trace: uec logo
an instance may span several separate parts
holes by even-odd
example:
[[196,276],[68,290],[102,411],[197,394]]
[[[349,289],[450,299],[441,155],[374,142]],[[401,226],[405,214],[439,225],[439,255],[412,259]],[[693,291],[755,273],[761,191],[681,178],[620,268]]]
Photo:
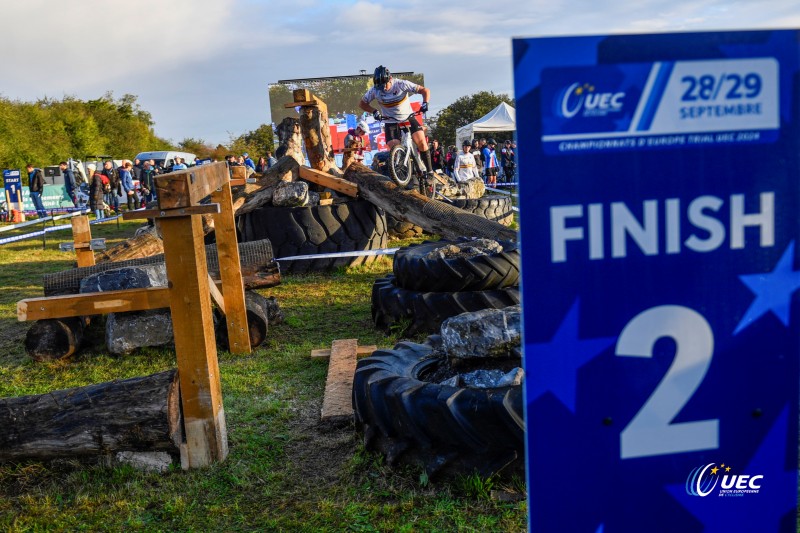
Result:
[[611,112],[620,111],[623,106],[624,92],[611,93],[597,93],[595,87],[588,83],[574,83],[563,91],[560,100],[560,104],[558,110],[558,114],[565,118],[571,118],[578,114],[583,108],[585,116],[603,116]]
[[[760,480],[764,479],[764,475],[736,475],[728,474],[722,475],[724,464],[719,467],[714,463],[710,463],[692,470],[687,478],[685,489],[688,495],[704,497],[712,493],[721,477],[720,495],[725,495],[749,493],[758,493],[761,487]],[[726,467],[723,472],[729,472],[731,467]]]

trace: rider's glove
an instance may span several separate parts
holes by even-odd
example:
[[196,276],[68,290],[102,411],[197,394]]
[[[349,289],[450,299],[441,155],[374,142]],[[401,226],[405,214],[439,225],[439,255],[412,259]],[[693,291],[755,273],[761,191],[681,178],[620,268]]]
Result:
[[373,116],[376,121],[379,121],[383,120],[383,117],[379,110],[375,110],[373,113]]
[[424,100],[420,107],[420,111],[423,113],[427,113],[428,109],[428,102],[424,102]]

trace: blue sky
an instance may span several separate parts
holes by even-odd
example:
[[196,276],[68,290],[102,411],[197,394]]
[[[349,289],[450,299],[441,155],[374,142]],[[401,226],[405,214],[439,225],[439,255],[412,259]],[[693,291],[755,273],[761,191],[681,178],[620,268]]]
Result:
[[138,95],[140,105],[154,115],[156,134],[177,141],[189,136],[220,144],[269,121],[268,84],[276,80],[352,74],[383,64],[393,70],[422,72],[431,91],[431,112],[435,112],[462,96],[485,90],[514,95],[510,45],[512,37],[730,29],[800,28],[800,8],[795,0],[641,0],[634,2],[576,0],[434,1],[266,0],[83,0],[79,2],[28,0],[1,3],[0,16],[6,22],[0,44],[5,76],[0,88],[3,97],[28,101],[69,95],[92,100],[111,90],[117,97],[127,93]]

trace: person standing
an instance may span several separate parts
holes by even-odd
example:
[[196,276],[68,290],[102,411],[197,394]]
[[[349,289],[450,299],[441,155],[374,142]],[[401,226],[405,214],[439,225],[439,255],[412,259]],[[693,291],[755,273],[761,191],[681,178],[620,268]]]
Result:
[[348,130],[348,134],[344,140],[344,146],[346,151],[344,155],[342,167],[346,168],[350,163],[354,162],[363,163],[364,159],[364,135],[368,134],[369,128],[365,121],[359,121],[355,128]]
[[471,153],[474,157],[476,166],[482,175],[483,169],[483,160],[481,152],[480,145],[478,140],[472,140],[471,145]]
[[431,159],[434,171],[439,170],[444,172],[445,164],[445,155],[443,149],[440,145],[438,140],[434,139],[432,142],[431,155]]
[[[432,174],[433,167],[428,144],[422,127],[413,112],[409,99],[409,95],[420,94],[423,99],[420,109],[421,114],[427,112],[431,93],[428,88],[403,79],[394,79],[387,68],[381,65],[375,69],[373,76],[373,85],[363,96],[359,103],[359,107],[364,111],[372,114],[376,121],[385,121],[385,139],[389,149],[400,143],[401,133],[398,123],[406,120],[410,121],[410,130],[412,139],[417,147],[428,174]],[[371,105],[372,100],[378,103],[378,109],[374,109]]]
[[138,197],[135,190],[131,169],[132,169],[132,165],[130,161],[125,161],[119,172],[121,183],[127,199],[127,206],[129,211],[135,210],[138,203]]
[[186,170],[188,168],[186,164],[184,159],[180,157],[175,157],[174,163],[172,167],[172,171]]
[[504,146],[501,150],[501,162],[503,169],[506,182],[514,182],[515,162],[515,153],[512,147],[512,144],[510,140],[505,140]]
[[39,168],[35,168],[30,162],[26,167],[28,175],[28,180],[30,197],[38,216],[43,217],[47,215],[43,205],[42,196],[44,185],[44,178],[43,171]]
[[244,166],[248,167],[250,169],[254,172],[256,171],[254,162],[253,161],[249,156],[249,155],[246,151],[242,154]]
[[483,149],[485,178],[486,184],[492,186],[496,186],[497,181],[498,165],[495,149],[496,144],[494,139],[490,138]]
[[155,170],[150,161],[145,161],[143,165],[141,176],[142,176],[140,183],[140,189],[142,193],[142,204],[145,204],[154,200],[155,199],[154,188],[154,184]]
[[96,166],[92,164],[87,165],[89,185],[89,203],[90,209],[94,212],[96,219],[100,219],[104,218],[103,211],[105,188],[102,177],[104,176],[99,172],[96,172]]
[[76,193],[77,184],[76,184],[74,172],[68,167],[67,162],[62,161],[59,164],[64,180],[64,185],[66,194],[71,200],[73,204],[73,207],[77,207],[78,203]]
[[104,167],[101,173],[106,176],[108,183],[107,199],[106,202],[111,209],[117,214],[119,213],[119,198],[122,194],[122,187],[118,171],[113,168],[113,162],[107,159],[104,163]]
[[263,157],[259,157],[257,164],[256,162],[255,171],[257,173],[261,173],[265,172],[268,168],[267,162],[265,157],[261,156]]
[[454,179],[458,182],[465,182],[470,179],[476,178],[480,179],[480,176],[474,155],[470,152],[471,148],[471,144],[469,140],[464,140],[462,144],[462,152],[458,153],[454,162]]
[[277,164],[277,160],[272,153],[272,152],[267,151],[266,154],[267,164],[267,168],[270,168]]

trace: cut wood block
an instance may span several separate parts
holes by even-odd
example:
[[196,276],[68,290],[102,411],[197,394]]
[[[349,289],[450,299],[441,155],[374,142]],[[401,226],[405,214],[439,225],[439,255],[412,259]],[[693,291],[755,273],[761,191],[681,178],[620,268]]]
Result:
[[[310,355],[312,359],[326,359],[330,358],[331,354],[331,349],[318,349],[312,350]],[[370,355],[379,348],[374,345],[368,345],[366,346],[357,346],[357,357],[362,357]]]
[[351,421],[354,415],[352,404],[352,390],[357,359],[357,339],[333,340],[321,415],[321,421],[334,424],[345,423]]
[[302,179],[315,183],[351,197],[357,197],[358,193],[358,187],[353,183],[341,178],[336,177],[321,171],[303,166],[299,168],[299,174]]
[[331,205],[333,204],[333,200],[332,198],[329,198],[325,199],[320,199],[319,204],[320,206]]

